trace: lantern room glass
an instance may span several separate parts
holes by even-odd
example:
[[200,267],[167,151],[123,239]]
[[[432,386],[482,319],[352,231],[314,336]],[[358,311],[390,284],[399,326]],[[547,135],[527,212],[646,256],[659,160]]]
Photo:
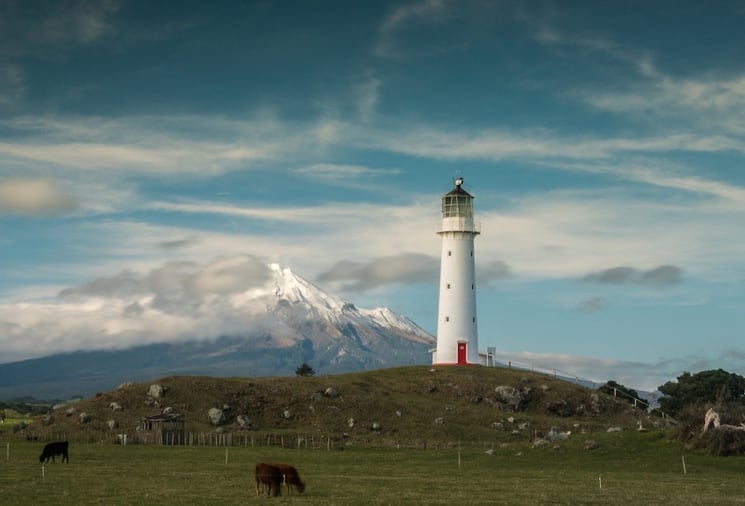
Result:
[[466,218],[473,218],[473,212],[472,197],[465,195],[447,195],[442,198],[442,214],[443,218],[455,217]]

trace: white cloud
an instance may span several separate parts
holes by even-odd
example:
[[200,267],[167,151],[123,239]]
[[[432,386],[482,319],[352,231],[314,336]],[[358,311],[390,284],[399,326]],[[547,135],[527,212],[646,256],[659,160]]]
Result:
[[0,106],[12,106],[17,104],[25,94],[26,88],[24,73],[22,69],[19,65],[9,64],[0,65]]
[[67,192],[58,182],[48,179],[9,179],[0,181],[0,214],[6,213],[39,216],[48,215],[68,214],[76,210],[79,206],[77,198]]
[[657,200],[615,190],[592,190],[588,191],[558,191],[539,193],[509,200],[507,211],[481,211],[478,217],[482,223],[482,234],[479,238],[479,258],[492,255],[507,262],[517,276],[546,277],[576,277],[622,265],[630,265],[638,269],[649,270],[664,264],[676,265],[695,277],[700,276],[716,279],[727,279],[734,265],[741,265],[740,252],[745,250],[745,239],[740,239],[739,231],[745,212],[739,204],[726,206],[719,200]]
[[[200,178],[233,170],[254,170],[253,161],[260,160],[264,166],[280,161],[297,169],[276,169],[358,187],[399,174],[399,170],[323,161],[300,166],[296,161],[327,160],[317,155],[314,138],[306,135],[326,123],[284,123],[271,115],[262,114],[242,121],[191,117],[139,117],[116,120],[88,119],[17,118],[1,122],[3,126],[17,132],[24,141],[0,144],[0,153],[7,155],[6,173],[23,166],[41,175],[54,165],[58,174],[79,190],[77,205],[93,213],[135,209],[224,216],[290,225],[286,235],[275,233],[270,237],[259,233],[225,234],[196,227],[172,228],[111,221],[111,248],[94,248],[107,266],[106,255],[115,252],[114,259],[158,258],[164,240],[196,239],[171,253],[182,257],[199,252],[208,258],[216,244],[225,252],[248,252],[312,264],[311,276],[328,267],[307,258],[365,261],[402,253],[429,253],[436,249],[437,195],[407,195],[403,205],[391,206],[354,202],[307,206],[240,206],[210,201],[143,201],[127,178],[140,174],[166,178],[175,175]],[[435,159],[500,161],[510,159],[560,172],[589,173],[647,185],[658,190],[673,189],[708,198],[659,200],[627,190],[547,191],[521,196],[495,194],[489,198],[502,204],[495,210],[480,198],[477,209],[484,233],[478,240],[481,260],[505,262],[515,276],[581,277],[590,272],[626,265],[645,270],[664,264],[675,265],[695,275],[721,275],[733,265],[739,265],[744,246],[739,229],[745,210],[745,188],[707,177],[704,169],[680,168],[656,156],[669,150],[742,149],[738,142],[730,145],[717,138],[697,138],[687,134],[653,138],[570,138],[548,130],[509,131],[498,129],[473,131],[407,124],[358,125],[335,122],[333,135],[325,139],[347,149],[355,147]],[[196,123],[208,136],[198,141],[191,140]],[[113,239],[124,230],[136,230],[128,241]],[[389,241],[369,242],[385,228]]]
[[379,100],[380,90],[382,82],[379,78],[371,77],[356,87],[357,101],[360,119],[364,122],[369,122],[375,115]]
[[40,349],[45,354],[83,349],[124,348],[145,343],[208,338],[243,331],[251,327],[255,309],[245,302],[264,292],[271,278],[267,265],[254,257],[241,256],[217,259],[204,265],[191,262],[169,262],[142,274],[132,271],[124,271],[112,276],[103,277],[63,290],[58,300],[48,302],[0,303],[0,319],[4,332],[0,333],[0,349],[11,356],[38,357]]
[[333,183],[341,179],[345,181],[353,180],[357,180],[362,177],[364,178],[389,176],[398,174],[402,171],[391,169],[376,169],[360,165],[348,165],[340,164],[320,163],[309,166],[295,169],[292,172],[314,179],[321,179],[327,182]]
[[447,0],[419,0],[398,6],[391,10],[379,26],[379,34],[374,53],[380,57],[399,57],[401,49],[397,46],[397,38],[401,31],[407,30],[410,26],[423,23],[427,24],[439,21],[448,11]]
[[0,53],[16,57],[34,55],[44,58],[64,54],[69,48],[92,43],[103,38],[114,31],[113,20],[119,9],[119,2],[115,0],[73,0],[64,2],[53,2],[45,4],[22,2],[5,2],[3,6],[3,15],[0,19]]
[[717,135],[697,135],[672,131],[663,135],[595,138],[587,135],[571,136],[545,129],[511,130],[497,128],[472,130],[466,127],[442,128],[436,125],[401,124],[397,125],[381,125],[376,128],[359,127],[346,129],[345,141],[360,148],[379,149],[421,158],[430,158],[438,160],[453,160],[498,161],[513,160],[525,164],[552,166],[560,164],[591,162],[588,167],[598,162],[605,166],[611,161],[625,160],[630,161],[642,155],[658,157],[672,153],[688,152],[695,153],[745,152],[745,142],[736,138]]
[[47,171],[52,167],[59,171],[62,167],[68,174],[105,172],[106,177],[151,174],[166,176],[178,173],[195,177],[219,174],[238,168],[245,169],[253,162],[275,158],[280,152],[284,154],[303,151],[294,144],[313,144],[299,132],[275,131],[277,125],[272,119],[261,116],[252,121],[232,121],[219,118],[138,116],[120,119],[78,118],[19,117],[0,121],[0,125],[13,132],[18,142],[0,142],[0,153],[6,160],[6,170]]

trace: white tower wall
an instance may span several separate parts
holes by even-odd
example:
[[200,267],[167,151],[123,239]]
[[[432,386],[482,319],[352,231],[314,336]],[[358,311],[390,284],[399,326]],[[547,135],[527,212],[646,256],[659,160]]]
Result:
[[473,221],[472,197],[459,187],[463,181],[459,179],[455,190],[443,197],[443,218],[439,234],[442,240],[437,335],[437,347],[433,355],[433,364],[479,364],[478,345],[474,238],[480,233],[479,224]]

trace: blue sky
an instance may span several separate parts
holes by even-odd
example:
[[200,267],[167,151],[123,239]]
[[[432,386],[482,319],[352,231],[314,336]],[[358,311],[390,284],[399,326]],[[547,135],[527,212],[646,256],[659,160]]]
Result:
[[210,337],[232,329],[226,325],[235,297],[266,282],[265,264],[276,262],[361,307],[387,306],[408,316],[432,334],[436,329],[440,196],[450,190],[456,173],[463,175],[482,228],[476,247],[480,347],[495,346],[500,359],[568,372],[581,377],[651,390],[683,373],[715,368],[745,374],[745,233],[745,64],[741,56],[745,8],[739,2],[502,2],[430,0],[387,2],[0,1],[0,363],[81,348],[110,348],[155,341]]

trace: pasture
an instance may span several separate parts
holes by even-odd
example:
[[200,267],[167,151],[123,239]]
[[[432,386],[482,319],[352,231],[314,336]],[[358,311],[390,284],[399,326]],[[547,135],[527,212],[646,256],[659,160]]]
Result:
[[[745,458],[718,458],[689,450],[667,439],[662,432],[627,432],[578,434],[554,447],[533,448],[525,441],[494,446],[472,444],[443,449],[407,449],[350,447],[343,450],[228,447],[170,447],[147,445],[118,446],[106,443],[70,443],[70,463],[40,464],[38,458],[44,444],[3,437],[0,489],[3,504],[72,504],[156,505],[213,504],[228,505],[269,503],[321,505],[466,504],[609,504],[745,504]],[[307,486],[306,493],[272,498],[255,496],[253,469],[257,461],[283,461],[295,464]],[[587,438],[599,443],[598,450],[583,449]]]

